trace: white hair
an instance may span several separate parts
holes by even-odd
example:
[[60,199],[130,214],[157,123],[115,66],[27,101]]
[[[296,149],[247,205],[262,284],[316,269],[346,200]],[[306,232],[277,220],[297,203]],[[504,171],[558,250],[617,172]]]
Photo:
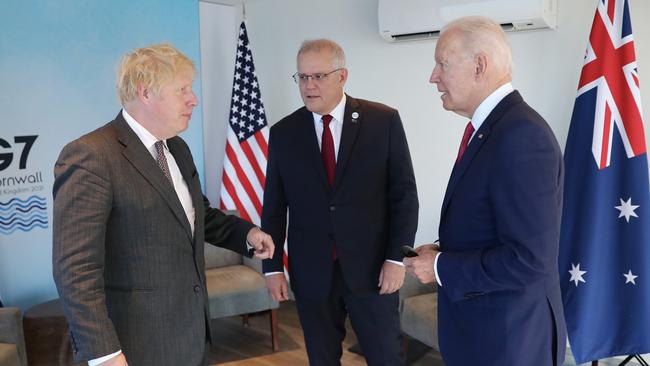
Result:
[[485,53],[493,63],[496,70],[504,76],[511,76],[513,65],[511,49],[506,35],[499,24],[488,18],[479,16],[469,16],[456,19],[443,27],[441,35],[449,31],[457,32],[461,37],[465,50],[470,57],[474,57],[480,53]]

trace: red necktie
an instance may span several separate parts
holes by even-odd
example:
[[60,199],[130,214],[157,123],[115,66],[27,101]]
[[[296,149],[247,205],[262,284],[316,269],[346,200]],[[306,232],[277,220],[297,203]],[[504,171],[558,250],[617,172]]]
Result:
[[[322,160],[330,187],[333,187],[335,174],[335,168],[336,164],[333,137],[329,127],[332,117],[331,115],[325,115],[322,117],[323,125],[323,131],[321,141],[321,156]],[[332,259],[337,260],[336,244],[333,243]]]
[[459,162],[465,152],[471,137],[475,130],[470,120],[467,125],[464,132],[459,149],[457,158],[456,162]]
[[322,160],[330,187],[332,187],[334,183],[335,169],[336,164],[334,148],[334,143],[332,135],[329,126],[332,119],[332,115],[325,115],[322,117],[323,125],[323,130],[321,142],[321,156]]

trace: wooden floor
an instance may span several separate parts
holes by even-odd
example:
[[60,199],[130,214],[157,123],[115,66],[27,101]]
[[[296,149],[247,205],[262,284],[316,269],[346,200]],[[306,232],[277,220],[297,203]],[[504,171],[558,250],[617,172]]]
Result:
[[[209,355],[209,364],[227,366],[263,365],[292,366],[308,365],[303,336],[294,303],[290,301],[282,303],[279,311],[280,351],[272,352],[269,325],[269,314],[261,314],[250,317],[248,327],[242,325],[242,317],[235,317],[213,320],[212,325],[215,335],[217,345],[212,346]],[[344,350],[341,362],[343,366],[359,366],[366,365],[365,359],[360,355],[351,352],[347,349],[356,343],[356,336],[348,324],[348,331],[343,346]],[[421,358],[407,364],[415,366],[445,366],[438,354],[430,349]],[[417,350],[420,345],[411,346],[411,350]]]

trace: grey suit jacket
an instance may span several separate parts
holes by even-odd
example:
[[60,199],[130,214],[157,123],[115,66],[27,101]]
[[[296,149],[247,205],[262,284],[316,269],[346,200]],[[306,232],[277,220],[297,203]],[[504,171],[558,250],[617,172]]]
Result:
[[70,326],[75,361],[94,359],[122,349],[130,366],[147,365],[199,365],[204,363],[205,343],[210,339],[209,320],[204,271],[204,241],[246,254],[245,235],[254,225],[211,208],[201,192],[199,179],[189,148],[180,137],[168,138],[167,143],[188,186],[196,213],[194,236],[176,193],[146,148],[119,113],[114,121],[64,146],[55,167],[53,237],[53,269],[55,282]]

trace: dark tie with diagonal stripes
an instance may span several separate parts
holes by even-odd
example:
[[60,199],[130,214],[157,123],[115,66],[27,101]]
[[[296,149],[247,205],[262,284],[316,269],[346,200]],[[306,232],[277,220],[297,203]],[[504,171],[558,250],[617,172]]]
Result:
[[161,139],[161,141],[157,141],[154,145],[156,150],[156,159],[159,166],[162,171],[172,185],[173,187],[173,181],[170,173],[169,168],[166,157],[164,153],[164,143]]

